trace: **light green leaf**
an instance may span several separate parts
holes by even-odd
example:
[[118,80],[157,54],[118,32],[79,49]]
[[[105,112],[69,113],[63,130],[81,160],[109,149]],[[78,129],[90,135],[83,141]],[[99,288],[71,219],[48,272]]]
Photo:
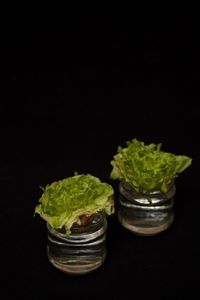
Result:
[[152,143],[153,144],[146,145],[142,142],[135,139],[131,140],[127,142],[127,147],[122,148],[120,145],[118,148],[118,152],[113,158],[111,164],[113,168],[110,175],[110,179],[116,179],[123,180],[129,183],[133,187],[137,190],[147,190],[145,191],[159,190],[165,192],[168,190],[171,183],[178,175],[191,165],[192,159],[189,157],[181,155],[175,155],[171,153],[161,151],[161,143],[157,145]]
[[68,234],[71,228],[74,223],[80,223],[79,217],[82,215],[90,216],[91,215],[101,211],[109,215],[114,212],[114,203],[113,196],[114,192],[112,186],[106,183],[102,183],[99,179],[93,176],[88,174],[89,175],[77,175],[58,181],[46,186],[43,191],[41,198],[39,200],[40,204],[36,206],[35,211],[54,228],[60,228],[65,227]]

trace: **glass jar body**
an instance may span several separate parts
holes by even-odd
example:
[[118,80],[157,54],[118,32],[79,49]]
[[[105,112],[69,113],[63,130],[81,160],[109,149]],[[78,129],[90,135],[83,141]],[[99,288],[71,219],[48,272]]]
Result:
[[102,265],[106,257],[106,244],[105,246],[106,238],[107,222],[105,214],[97,213],[91,224],[86,226],[73,226],[70,236],[66,236],[66,234],[54,229],[47,223],[48,239],[47,252],[49,260],[55,267],[62,271],[66,273],[73,274],[82,274],[90,272],[95,269]]
[[172,224],[174,217],[174,213],[173,209],[174,205],[174,196],[176,191],[174,182],[171,184],[170,188],[167,193],[162,193],[159,191],[154,191],[149,193],[145,191],[139,193],[132,188],[127,182],[121,181],[119,185],[119,205],[118,218],[121,224],[127,229],[134,233],[141,235],[154,235],[161,232],[165,230]]

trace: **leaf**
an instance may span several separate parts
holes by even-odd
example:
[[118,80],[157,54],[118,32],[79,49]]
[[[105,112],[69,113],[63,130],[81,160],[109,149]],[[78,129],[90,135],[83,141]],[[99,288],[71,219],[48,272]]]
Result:
[[172,181],[192,163],[192,159],[190,157],[181,155],[176,155],[167,152],[161,151],[161,143],[157,144],[153,144],[145,145],[144,142],[138,141],[136,138],[131,141],[127,141],[127,147],[122,148],[120,145],[118,148],[118,152],[113,158],[111,164],[113,168],[110,175],[110,179],[115,179],[124,180],[137,190],[147,190],[145,191],[159,190],[163,192],[167,191]]
[[36,206],[35,211],[54,228],[60,228],[65,227],[68,234],[73,224],[80,222],[79,217],[85,214],[85,215],[89,216],[95,213],[102,211],[109,215],[114,212],[114,203],[113,196],[114,192],[112,186],[106,183],[102,183],[99,179],[89,174],[87,175],[77,175],[58,181],[46,186],[40,199],[39,200],[40,204]]

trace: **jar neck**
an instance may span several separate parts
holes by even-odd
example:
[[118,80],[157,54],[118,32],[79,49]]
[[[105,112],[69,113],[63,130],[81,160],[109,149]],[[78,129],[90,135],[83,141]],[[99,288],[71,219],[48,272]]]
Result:
[[120,181],[119,186],[119,190],[121,195],[125,197],[128,201],[136,203],[143,205],[155,205],[163,203],[173,198],[176,191],[174,180],[170,185],[169,190],[165,193],[162,192],[157,190],[151,191],[147,191],[143,190],[137,191],[128,183],[124,181]]
[[75,226],[71,229],[71,233],[68,237],[66,234],[63,230],[59,230],[55,229],[49,224],[47,222],[47,227],[48,233],[49,233],[55,237],[63,241],[70,242],[78,243],[81,242],[86,242],[94,239],[104,234],[107,229],[107,222],[105,214],[101,213],[97,213],[94,218],[91,224],[90,224],[86,226]]

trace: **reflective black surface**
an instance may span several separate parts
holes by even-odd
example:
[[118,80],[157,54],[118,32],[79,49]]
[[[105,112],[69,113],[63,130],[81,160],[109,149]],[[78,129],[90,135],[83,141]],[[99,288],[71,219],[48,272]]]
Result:
[[[7,299],[43,299],[50,298],[65,299],[107,299],[108,295],[113,299],[172,299],[189,299],[198,292],[199,272],[199,165],[199,124],[200,114],[199,103],[199,32],[197,10],[184,3],[181,7],[157,7],[151,3],[147,6],[141,3],[132,8],[117,4],[113,7],[97,7],[93,4],[72,6],[66,10],[49,5],[42,7],[15,6],[11,5],[1,18],[2,25],[1,86],[0,125],[1,157],[0,167],[1,199],[0,210],[2,295],[5,290]],[[107,255],[105,263],[93,273],[79,277],[70,277],[58,271],[49,263],[46,253],[47,236],[45,223],[38,216],[34,216],[34,209],[41,194],[40,186],[73,175],[75,171],[82,173],[90,173],[112,184],[118,200],[118,183],[109,179],[111,168],[110,162],[119,145],[134,137],[147,143],[154,142],[162,142],[165,151],[192,156],[193,165],[176,180],[175,217],[173,224],[166,232],[154,237],[141,237],[131,234],[120,225],[115,214],[109,218],[106,243]],[[116,213],[119,206],[116,201]]]

